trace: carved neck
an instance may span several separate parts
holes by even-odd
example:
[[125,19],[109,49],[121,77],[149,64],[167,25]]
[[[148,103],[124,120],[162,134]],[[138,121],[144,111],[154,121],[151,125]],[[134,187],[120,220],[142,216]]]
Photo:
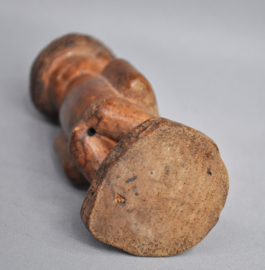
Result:
[[53,103],[54,107],[59,110],[65,98],[75,86],[79,84],[83,81],[95,76],[103,70],[107,63],[107,61],[93,61],[93,59],[83,56],[69,56],[65,55],[56,68],[53,71],[50,76],[49,90],[49,94]]

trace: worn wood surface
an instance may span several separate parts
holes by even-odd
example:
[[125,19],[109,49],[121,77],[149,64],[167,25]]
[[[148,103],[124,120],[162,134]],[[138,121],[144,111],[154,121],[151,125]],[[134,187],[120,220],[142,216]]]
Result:
[[103,162],[95,177],[84,201],[81,211],[81,216],[89,231],[98,239],[103,242],[117,247],[135,255],[144,256],[168,256],[180,253],[194,246],[203,239],[217,222],[226,200],[228,189],[228,176],[227,171],[220,157],[218,148],[214,142],[203,134],[187,126],[162,118],[155,118],[146,121],[129,132],[113,149]]
[[76,185],[89,185],[88,181],[87,180],[78,168],[77,168],[69,154],[68,148],[69,148],[68,140],[64,133],[64,132],[61,131],[56,138],[54,142],[54,148],[58,158],[62,166],[67,177]]
[[128,62],[122,59],[116,59],[109,49],[93,38],[82,35],[72,34],[56,40],[40,53],[32,67],[31,80],[31,96],[37,108],[52,119],[59,119],[63,131],[55,139],[55,150],[68,178],[77,185],[91,184],[81,210],[81,216],[88,230],[99,240],[139,256],[168,256],[180,253],[194,246],[204,238],[217,222],[221,211],[224,206],[228,191],[228,175],[215,143],[202,133],[184,125],[159,117],[155,96],[152,87],[146,78]]
[[75,34],[70,34],[55,40],[42,50],[34,62],[31,69],[30,86],[30,91],[32,99],[36,107],[43,113],[49,117],[56,119],[62,102],[67,93],[68,87],[77,77],[82,77],[83,75],[92,77],[100,73],[105,67],[114,57],[110,50],[94,38],[85,35]]

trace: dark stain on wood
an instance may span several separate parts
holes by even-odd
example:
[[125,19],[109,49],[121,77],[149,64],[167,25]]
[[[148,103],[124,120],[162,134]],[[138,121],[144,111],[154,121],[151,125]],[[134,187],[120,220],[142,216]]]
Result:
[[137,179],[138,176],[136,175],[132,177],[127,179],[126,182],[127,183],[133,182],[136,178]]

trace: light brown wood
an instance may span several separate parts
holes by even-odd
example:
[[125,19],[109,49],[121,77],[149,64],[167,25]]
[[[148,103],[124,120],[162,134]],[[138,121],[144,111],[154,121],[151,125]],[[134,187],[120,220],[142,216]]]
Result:
[[81,210],[81,216],[88,229],[96,238],[103,242],[119,248],[138,256],[168,256],[180,253],[194,246],[204,238],[217,222],[226,200],[228,189],[228,177],[226,169],[220,157],[218,149],[214,142],[206,136],[187,126],[161,118],[155,118],[147,121],[137,127],[127,134],[113,149],[110,154],[106,157],[97,173],[87,194]]
[[78,185],[87,183],[91,184],[81,209],[81,217],[89,231],[99,240],[139,256],[168,256],[180,253],[194,246],[204,238],[217,222],[225,203],[228,191],[228,175],[215,143],[204,134],[182,124],[159,117],[154,93],[148,80],[127,61],[115,58],[109,49],[93,38],[82,35],[72,34],[56,40],[43,50],[37,58],[32,68],[31,79],[31,93],[33,101],[38,109],[54,120],[58,118],[63,130],[55,140],[55,150],[66,174],[72,182]]

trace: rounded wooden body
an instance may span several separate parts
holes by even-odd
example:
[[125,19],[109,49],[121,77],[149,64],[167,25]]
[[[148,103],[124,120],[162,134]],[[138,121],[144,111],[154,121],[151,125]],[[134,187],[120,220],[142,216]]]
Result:
[[159,117],[154,93],[148,80],[127,61],[115,58],[109,49],[94,39],[83,35],[71,34],[56,40],[43,50],[33,64],[31,76],[31,96],[38,109],[51,118],[58,119],[62,127],[62,131],[55,140],[55,150],[67,176],[76,184],[91,184],[81,210],[81,216],[87,228],[99,240],[139,256],[167,256],[180,253],[190,248],[202,240],[217,222],[228,192],[228,175],[215,143],[202,133],[184,125]]

